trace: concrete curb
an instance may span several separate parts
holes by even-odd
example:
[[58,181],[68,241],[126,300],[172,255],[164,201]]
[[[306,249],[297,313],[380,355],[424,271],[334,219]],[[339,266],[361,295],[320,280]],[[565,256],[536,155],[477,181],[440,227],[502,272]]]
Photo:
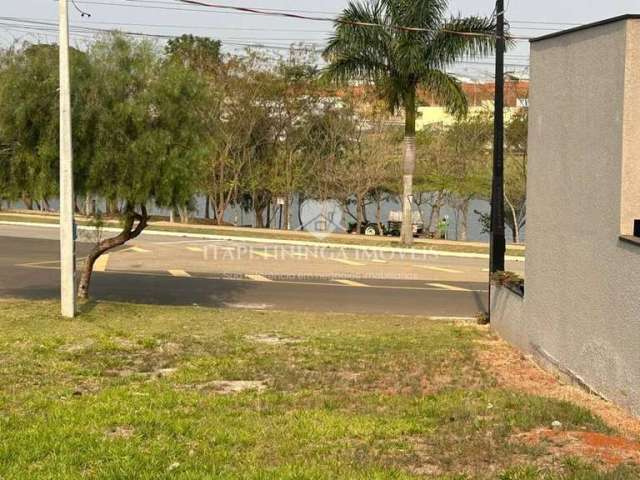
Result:
[[[481,253],[455,252],[450,251],[389,247],[367,246],[291,240],[236,236],[164,231],[160,230],[145,230],[142,235],[159,236],[167,236],[181,238],[190,238],[208,240],[231,241],[238,241],[248,243],[264,243],[294,246],[302,246],[333,249],[345,249],[363,251],[391,253],[402,253],[416,255],[448,257],[466,258],[489,259],[489,255]],[[0,221],[0,225],[26,226],[35,227],[58,228],[58,224],[49,223],[23,222]],[[525,258],[517,256],[506,256],[505,259],[509,261],[524,262]],[[78,225],[77,230],[82,231],[94,231],[94,227]],[[120,229],[105,226],[101,231],[119,233]]]

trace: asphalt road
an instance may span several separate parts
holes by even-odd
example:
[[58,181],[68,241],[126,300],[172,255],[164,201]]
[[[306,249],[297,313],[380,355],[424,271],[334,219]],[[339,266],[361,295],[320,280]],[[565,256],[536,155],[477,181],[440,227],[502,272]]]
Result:
[[[486,309],[487,291],[483,261],[451,258],[445,260],[435,257],[417,263],[416,259],[392,258],[366,261],[345,256],[330,258],[305,257],[297,250],[298,257],[283,259],[267,245],[258,245],[257,255],[239,247],[236,242],[218,243],[210,247],[243,253],[236,258],[229,254],[229,258],[217,257],[208,252],[203,258],[203,243],[148,236],[137,240],[133,245],[112,253],[103,271],[95,271],[91,291],[93,299],[155,304],[286,310],[303,310],[354,313],[421,315],[444,317],[470,317]],[[58,297],[59,280],[58,245],[54,231],[47,229],[0,226],[0,297],[41,299]],[[78,257],[82,257],[90,247],[88,243],[78,243]]]

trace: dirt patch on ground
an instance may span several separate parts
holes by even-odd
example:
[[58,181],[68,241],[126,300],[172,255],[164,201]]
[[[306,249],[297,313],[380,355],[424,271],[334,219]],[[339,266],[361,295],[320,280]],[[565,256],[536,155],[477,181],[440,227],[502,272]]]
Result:
[[574,386],[562,383],[557,377],[541,368],[531,359],[518,352],[503,341],[498,339],[477,341],[478,346],[476,354],[481,366],[494,377],[500,386],[530,394],[568,401],[590,410],[602,418],[607,424],[627,437],[640,439],[640,421],[619,407],[596,396],[588,393]]
[[232,394],[247,391],[255,391],[260,393],[266,390],[268,386],[267,381],[249,381],[245,380],[231,381],[219,380],[221,381],[213,381],[201,384],[195,385],[192,387],[200,391],[221,394]]
[[575,431],[559,431],[548,429],[539,429],[534,431],[515,435],[512,440],[530,445],[537,445],[546,447],[548,452],[554,457],[580,456],[590,462],[597,462],[611,469],[623,464],[629,464],[640,465],[640,443],[628,440],[620,437],[591,432]]
[[134,342],[127,341],[118,343],[119,350],[87,350],[76,356],[80,360],[85,360],[88,364],[97,363],[101,366],[105,364],[110,364],[108,368],[102,368],[102,377],[120,377],[125,378],[134,376],[156,378],[163,378],[173,375],[177,370],[175,363],[180,353],[184,350],[183,346],[175,343],[162,343],[148,349]]
[[127,439],[132,437],[135,433],[135,429],[130,426],[116,426],[111,428],[105,432],[105,436],[112,439]]
[[248,340],[252,342],[270,345],[284,345],[300,343],[302,340],[300,339],[282,336],[277,334],[258,334],[254,335],[251,335],[244,337]]

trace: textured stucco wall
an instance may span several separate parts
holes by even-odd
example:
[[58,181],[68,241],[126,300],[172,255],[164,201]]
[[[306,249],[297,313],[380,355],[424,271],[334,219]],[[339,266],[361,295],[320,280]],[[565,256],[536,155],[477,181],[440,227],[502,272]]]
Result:
[[582,379],[596,391],[640,414],[640,247],[620,242],[621,225],[640,212],[640,20],[625,20],[532,43],[532,76],[530,106],[530,155],[528,179],[527,268],[526,295],[524,309],[532,352],[536,350]]
[[623,157],[621,198],[622,202],[621,215],[621,230],[624,235],[631,235],[633,231],[633,221],[640,218],[640,143],[639,139],[640,133],[640,21],[629,22],[627,26],[626,52],[625,89],[624,122],[623,127]]
[[492,285],[490,295],[491,323],[491,329],[498,333],[500,337],[514,346],[524,351],[530,350],[529,337],[529,332],[526,321],[524,317],[524,298],[508,289],[498,285]]

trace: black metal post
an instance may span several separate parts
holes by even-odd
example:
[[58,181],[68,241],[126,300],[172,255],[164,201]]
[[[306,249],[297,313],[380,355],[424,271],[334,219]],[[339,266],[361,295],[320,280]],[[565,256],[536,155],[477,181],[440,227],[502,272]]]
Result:
[[506,248],[504,214],[504,56],[505,50],[504,21],[504,0],[496,0],[496,7],[497,22],[496,37],[495,107],[494,120],[494,148],[491,208],[490,253],[490,272],[494,273],[505,269],[505,252]]

